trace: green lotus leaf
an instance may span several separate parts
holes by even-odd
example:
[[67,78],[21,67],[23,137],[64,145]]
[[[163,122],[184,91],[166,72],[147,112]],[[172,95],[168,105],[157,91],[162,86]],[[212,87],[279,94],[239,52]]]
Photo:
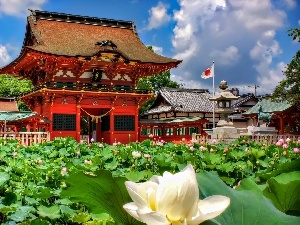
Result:
[[299,205],[298,205],[300,201],[300,171],[293,171],[295,172],[285,173],[281,174],[268,180],[267,183],[268,184],[263,193],[267,197],[273,202],[277,209],[278,209],[283,212],[287,213],[289,210],[293,210],[300,211]]
[[73,216],[72,218],[72,222],[75,222],[81,224],[85,223],[90,220],[92,216],[88,214],[83,213],[79,213],[79,214]]
[[141,171],[133,170],[131,171],[126,174],[126,178],[131,181],[136,182],[138,182],[144,179],[145,175],[145,171]]
[[79,172],[71,174],[69,176],[66,180],[67,186],[68,187],[61,192],[61,198],[68,198],[74,202],[79,202],[87,206],[90,212],[97,214],[106,213],[110,215],[114,220],[116,224],[133,225],[137,225],[141,223],[133,218],[123,209],[123,205],[127,203],[132,201],[126,189],[125,184],[126,178],[113,178],[110,171],[103,170],[99,170],[92,175]]
[[36,209],[38,210],[37,213],[42,217],[47,217],[51,219],[55,219],[60,218],[61,214],[60,216],[60,209],[58,205],[55,205],[48,207],[41,205]]
[[10,177],[8,173],[4,172],[0,172],[0,187],[7,181],[11,178]]
[[209,196],[216,195],[221,195],[229,197],[231,201],[230,205],[221,215],[210,221],[203,222],[203,225],[221,225],[225,224],[236,225],[263,225],[279,225],[300,224],[300,217],[289,216],[278,210],[275,207],[261,192],[249,190],[238,191],[231,188],[221,181],[218,176],[210,172],[203,172],[198,174],[197,175],[197,179],[201,192],[201,197],[202,199]]

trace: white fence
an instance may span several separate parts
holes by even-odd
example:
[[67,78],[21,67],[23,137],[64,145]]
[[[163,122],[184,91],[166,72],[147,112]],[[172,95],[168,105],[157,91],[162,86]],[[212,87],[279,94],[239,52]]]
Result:
[[28,146],[33,144],[42,143],[43,143],[50,140],[50,133],[48,132],[0,132],[0,139],[18,140],[20,143],[20,144]]
[[[285,141],[288,137],[291,141],[296,141],[300,140],[300,135],[294,135],[288,134],[282,135],[274,134],[276,135],[260,134],[255,134],[251,135],[240,135],[240,137],[243,137],[248,138],[253,141],[268,144],[274,144],[280,139],[284,139]],[[202,136],[199,134],[194,134],[194,136],[193,138],[197,140],[198,143],[203,143],[211,141],[211,140],[210,136]],[[224,138],[226,139],[218,140],[216,141],[221,142],[228,143],[232,141],[232,139],[228,139]]]

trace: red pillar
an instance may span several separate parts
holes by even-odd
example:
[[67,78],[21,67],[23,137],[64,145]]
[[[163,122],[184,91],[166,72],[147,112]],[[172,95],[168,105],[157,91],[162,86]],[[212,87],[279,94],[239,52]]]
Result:
[[133,142],[134,141],[140,141],[139,138],[140,131],[139,130],[139,125],[138,120],[139,122],[138,108],[137,108],[135,112],[135,133],[136,131],[135,138],[136,136],[135,140],[132,140],[132,138],[129,140]]
[[80,140],[80,129],[81,131],[80,122],[81,115],[80,112],[80,105],[77,105],[76,110],[76,141],[79,142]]
[[111,144],[115,142],[114,126],[114,111],[113,109],[110,113],[110,143],[108,144]]
[[280,135],[283,135],[284,133],[284,124],[283,115],[281,115],[279,116],[280,122]]

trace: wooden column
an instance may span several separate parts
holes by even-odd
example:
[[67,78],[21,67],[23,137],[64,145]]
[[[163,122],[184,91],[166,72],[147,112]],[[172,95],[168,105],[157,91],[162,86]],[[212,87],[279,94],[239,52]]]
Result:
[[140,133],[139,128],[138,124],[139,125],[138,121],[139,123],[138,107],[135,112],[135,130],[136,134],[135,135],[135,140],[133,140],[132,136],[130,141],[139,141],[139,135]]
[[280,129],[279,134],[282,135],[284,134],[284,122],[283,115],[281,114],[279,115],[280,123]]
[[81,132],[80,122],[81,118],[80,105],[77,105],[76,110],[76,141],[79,142],[80,142],[80,130]]
[[114,127],[114,111],[113,109],[110,113],[110,143],[108,144],[111,144],[115,142]]

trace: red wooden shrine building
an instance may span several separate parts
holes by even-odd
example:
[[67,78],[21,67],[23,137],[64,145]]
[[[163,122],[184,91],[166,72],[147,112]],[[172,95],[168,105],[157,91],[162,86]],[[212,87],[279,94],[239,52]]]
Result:
[[146,47],[139,38],[133,22],[72,15],[33,10],[27,20],[26,34],[21,52],[18,58],[0,70],[0,75],[5,73],[29,79],[33,82],[35,90],[21,97],[21,100],[28,104],[32,111],[36,112],[50,120],[49,130],[51,138],[71,136],[80,141],[82,135],[87,134],[89,138],[93,137],[97,141],[102,141],[111,144],[116,141],[124,143],[137,140],[139,135],[138,120],[138,110],[141,104],[153,95],[144,90],[135,89],[139,78],[156,74],[169,69],[176,67],[181,61],[157,55]]

